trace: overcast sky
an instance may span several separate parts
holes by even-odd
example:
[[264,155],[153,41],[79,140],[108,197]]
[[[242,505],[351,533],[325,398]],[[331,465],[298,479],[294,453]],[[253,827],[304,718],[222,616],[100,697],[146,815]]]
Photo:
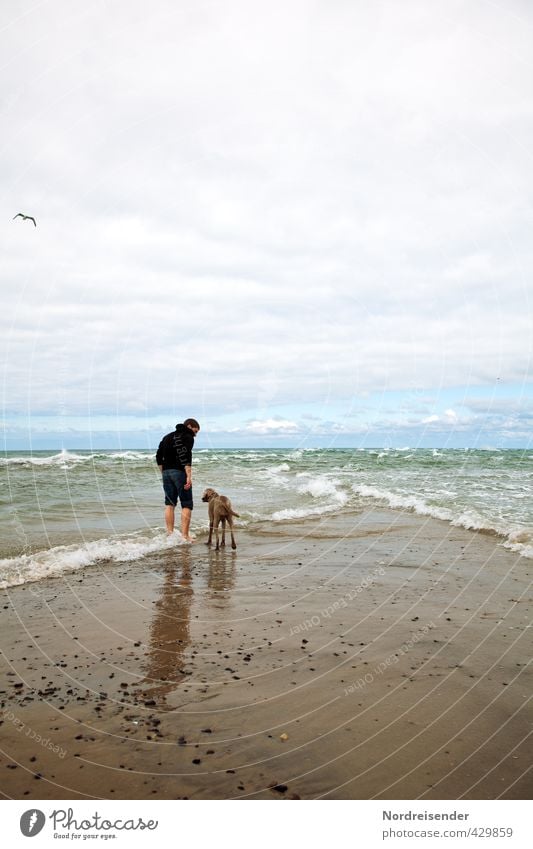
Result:
[[[0,7],[0,92],[1,114],[0,192],[2,413],[6,447],[153,446],[176,422],[193,415],[203,425],[197,446],[275,445],[522,446],[530,444],[532,417],[532,273],[533,4],[524,0],[312,0],[193,2],[182,0],[2,0]],[[17,212],[35,216],[38,224],[12,219]]]

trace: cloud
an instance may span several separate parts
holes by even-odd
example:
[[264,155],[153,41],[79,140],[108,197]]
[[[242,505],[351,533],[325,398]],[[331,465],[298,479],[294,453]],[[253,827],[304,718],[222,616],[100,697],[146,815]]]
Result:
[[431,424],[441,424],[454,426],[458,424],[459,420],[459,417],[455,411],[451,409],[447,409],[442,415],[433,414],[422,420],[422,424],[426,425]]
[[[314,3],[308,8],[297,0],[260,5],[239,1],[183,3],[84,4],[62,0],[15,17],[7,5],[0,13],[0,41],[4,58],[0,95],[5,106],[4,154],[0,164],[6,222],[0,233],[4,279],[0,315],[4,415],[95,416],[140,412],[167,417],[186,402],[223,428],[225,414],[240,410],[243,420],[301,422],[291,407],[299,403],[323,422],[334,421],[325,408],[353,402],[365,394],[402,392],[405,415],[413,411],[413,391],[431,396],[451,387],[515,386],[531,380],[530,219],[531,171],[527,154],[532,122],[530,77],[522,71],[530,53],[531,10],[450,2]],[[430,405],[416,416],[430,426],[453,426],[453,419]],[[29,229],[8,220],[10,208],[37,216],[38,227]]]
[[298,433],[300,429],[297,423],[290,421],[278,419],[268,419],[264,421],[259,421],[255,420],[248,423],[244,429],[248,433],[256,435],[279,434],[294,434]]

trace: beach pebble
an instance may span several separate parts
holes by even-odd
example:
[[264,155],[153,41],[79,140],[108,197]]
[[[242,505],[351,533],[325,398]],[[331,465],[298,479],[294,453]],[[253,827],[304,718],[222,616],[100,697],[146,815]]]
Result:
[[281,794],[285,794],[286,793],[288,789],[287,785],[280,784],[276,782],[272,782],[269,786],[269,790],[270,789]]

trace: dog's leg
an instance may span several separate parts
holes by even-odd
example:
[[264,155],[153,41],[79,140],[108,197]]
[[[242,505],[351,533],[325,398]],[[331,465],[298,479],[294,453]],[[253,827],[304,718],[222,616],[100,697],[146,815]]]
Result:
[[217,552],[220,548],[219,541],[219,526],[220,518],[221,517],[217,516],[215,522],[215,528],[216,544],[215,549]]
[[226,519],[224,516],[222,519],[222,538],[221,547],[225,547],[225,539],[226,523]]
[[214,517],[213,512],[210,508],[208,511],[209,515],[209,533],[208,540],[206,544],[207,546],[211,546],[212,542],[213,526],[213,521]]
[[232,515],[231,513],[228,517],[228,523],[230,531],[231,537],[231,546],[234,551],[237,548],[234,535],[233,528],[233,524]]

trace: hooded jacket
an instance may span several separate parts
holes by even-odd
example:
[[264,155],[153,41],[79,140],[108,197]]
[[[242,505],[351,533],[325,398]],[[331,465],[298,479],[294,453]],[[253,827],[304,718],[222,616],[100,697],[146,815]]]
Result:
[[163,470],[170,469],[184,470],[186,466],[192,466],[192,450],[194,443],[194,435],[192,431],[183,424],[177,424],[174,432],[172,432],[163,437],[159,445],[156,455],[156,461],[158,465],[162,466]]

